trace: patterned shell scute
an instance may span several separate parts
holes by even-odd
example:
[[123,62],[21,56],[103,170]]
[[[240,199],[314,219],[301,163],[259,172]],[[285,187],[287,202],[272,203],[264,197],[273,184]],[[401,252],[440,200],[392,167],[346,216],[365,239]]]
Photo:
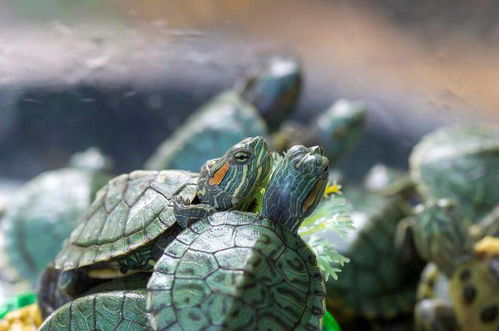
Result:
[[146,291],[142,289],[141,290],[121,291],[115,291],[99,293],[88,295],[68,303],[60,308],[43,323],[40,329],[44,331],[57,330],[67,330],[71,331],[84,330],[142,330],[147,329],[148,322],[145,309],[146,299]]
[[65,238],[69,235],[85,212],[90,203],[90,194],[92,177],[89,173],[69,168],[65,168],[48,172],[38,176],[23,187],[12,201],[2,221],[2,233],[9,264],[13,266],[20,276],[35,284],[38,276],[49,261],[53,260]]
[[185,171],[175,170],[163,171],[137,171],[116,177],[98,192],[97,196],[82,221],[67,240],[63,249],[56,258],[56,267],[66,269],[80,267],[111,259],[125,254],[148,243],[165,231],[175,222],[173,211],[172,197],[179,196],[190,201],[195,197],[198,174]]
[[157,263],[155,271],[148,284],[148,309],[151,315],[151,323],[154,329],[162,330],[166,329],[195,330],[207,328],[230,330],[241,329],[270,329],[275,330],[306,329],[319,330],[322,315],[325,292],[320,272],[315,256],[299,236],[269,221],[250,213],[233,211],[221,212],[201,221],[177,237]]

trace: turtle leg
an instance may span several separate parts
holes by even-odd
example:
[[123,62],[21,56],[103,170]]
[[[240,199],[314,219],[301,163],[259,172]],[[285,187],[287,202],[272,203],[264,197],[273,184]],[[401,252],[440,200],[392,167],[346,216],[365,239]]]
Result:
[[407,262],[411,262],[419,257],[414,241],[414,236],[412,226],[414,220],[410,217],[400,220],[397,229],[395,239],[395,246],[400,253],[403,261]]
[[178,198],[173,200],[174,206],[174,214],[177,222],[183,229],[187,228],[194,223],[201,219],[209,216],[216,212],[216,209],[210,205],[206,204],[189,204],[189,202],[180,198]]
[[434,299],[425,299],[418,303],[415,308],[414,315],[416,328],[415,329],[419,331],[450,331],[457,330],[458,328],[457,320],[451,304],[441,299],[436,298]]

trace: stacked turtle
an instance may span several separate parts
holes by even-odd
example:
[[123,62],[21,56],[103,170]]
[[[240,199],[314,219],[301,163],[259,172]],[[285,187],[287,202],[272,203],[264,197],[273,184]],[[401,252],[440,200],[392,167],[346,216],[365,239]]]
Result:
[[[68,303],[59,309],[44,322],[41,330],[78,329],[103,329],[133,327],[140,329],[148,326],[158,330],[171,329],[185,329],[194,330],[207,328],[224,329],[320,329],[324,308],[324,286],[315,255],[296,232],[303,219],[312,213],[322,197],[327,183],[328,162],[321,149],[296,146],[290,149],[274,171],[265,191],[261,215],[232,209],[248,209],[248,202],[268,174],[270,158],[263,139],[257,138],[249,141],[261,143],[251,150],[252,154],[244,162],[240,161],[241,144],[235,146],[218,160],[208,161],[199,176],[197,190],[189,189],[189,194],[180,193],[187,187],[178,185],[182,177],[176,182],[164,182],[162,189],[165,194],[170,187],[170,198],[163,201],[164,208],[168,210],[168,218],[163,211],[155,213],[155,218],[176,222],[184,230],[180,234],[170,236],[173,240],[163,246],[161,255],[155,264],[151,256],[147,267],[142,263],[140,270],[154,271],[146,289],[117,283],[117,279],[107,284],[107,290],[102,288]],[[83,270],[89,276],[102,275],[98,268],[114,268],[126,275],[132,270],[129,263],[125,274],[115,261],[138,255],[133,251],[116,251],[115,246],[104,252],[105,260],[90,259],[92,264],[87,263],[86,252],[76,255],[73,247],[79,245],[78,236],[86,234],[84,224],[74,232],[54,264],[68,269]],[[87,215],[92,215],[98,207],[111,200],[118,204],[128,198],[125,191],[109,200],[112,181],[101,192]],[[143,185],[152,191],[161,188],[157,181],[149,180]],[[101,231],[94,231],[87,240],[97,241],[96,237],[102,237]],[[180,172],[170,170],[156,173],[155,179],[167,177],[164,173]],[[137,224],[149,223],[139,217],[145,214],[136,214]],[[165,234],[173,225],[161,225]],[[109,217],[99,219],[107,225]],[[88,216],[82,224],[88,223],[92,216]],[[139,181],[127,185],[132,189]],[[62,283],[64,289],[75,288]],[[250,167],[242,171],[242,163]],[[154,204],[141,202],[141,206]],[[144,308],[147,301],[148,316]],[[147,197],[147,190],[140,196]],[[245,140],[245,152],[249,151]],[[239,192],[245,192],[244,199]]]
[[352,218],[355,229],[345,238],[335,236],[328,239],[334,242],[338,252],[349,258],[350,262],[343,267],[338,279],[330,279],[327,283],[327,306],[345,327],[356,328],[369,327],[360,321],[366,321],[373,326],[411,313],[415,303],[415,290],[419,279],[418,274],[422,268],[408,242],[398,249],[395,242],[399,222],[411,213],[407,186],[407,175],[382,165],[377,165],[366,175],[363,185],[347,185],[343,194],[352,207]]

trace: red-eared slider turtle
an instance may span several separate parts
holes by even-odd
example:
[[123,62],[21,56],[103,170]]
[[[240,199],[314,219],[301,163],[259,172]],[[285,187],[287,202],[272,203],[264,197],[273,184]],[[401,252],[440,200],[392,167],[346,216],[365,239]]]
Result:
[[345,238],[333,237],[329,239],[335,243],[335,249],[341,254],[349,258],[350,262],[344,266],[337,280],[331,279],[327,281],[327,301],[328,309],[333,312],[334,316],[344,323],[357,323],[361,318],[373,322],[381,319],[386,320],[411,313],[415,302],[415,290],[422,265],[407,258],[410,254],[406,251],[409,247],[396,248],[395,239],[399,222],[408,215],[411,210],[404,197],[399,195],[383,196],[360,186],[350,185],[345,188],[344,193],[345,198],[352,206],[352,218],[355,229]]
[[460,211],[465,218],[475,220],[479,219],[489,212],[499,201],[498,179],[499,175],[499,126],[460,126],[459,127],[443,128],[426,136],[414,149],[410,157],[411,175],[420,192],[427,200],[448,199],[453,200]]
[[336,160],[346,155],[356,146],[364,132],[366,113],[365,106],[361,103],[344,99],[340,99],[313,120],[308,126],[304,126],[290,123],[286,124],[277,132],[273,136],[273,141],[274,147],[278,150],[284,150],[295,144],[314,145],[318,145],[323,146],[326,156],[331,160]]
[[110,161],[93,148],[83,153],[75,154],[71,160],[69,167],[43,173],[25,184],[10,203],[2,222],[3,233],[5,238],[5,252],[10,266],[19,274],[18,278],[26,280],[33,286],[39,274],[48,262],[54,259],[64,240],[75,227],[94,197],[96,191],[102,187],[110,178],[109,173]]
[[290,55],[271,55],[273,56],[262,58],[261,64],[251,68],[244,80],[240,83],[238,89],[243,98],[257,109],[267,124],[270,131],[275,131],[284,121],[290,117],[296,106],[302,87],[302,79],[301,66],[298,59]]
[[319,330],[324,312],[324,285],[316,257],[307,245],[296,232],[302,220],[312,212],[322,197],[326,185],[328,161],[318,147],[310,148],[295,146],[288,151],[284,159],[274,172],[264,194],[261,216],[248,212],[232,211],[216,213],[196,223],[184,231],[167,247],[155,266],[153,275],[148,284],[148,307],[151,325],[154,330],[199,330],[203,329],[246,330]]
[[197,171],[206,160],[217,157],[234,144],[248,136],[265,136],[268,132],[267,125],[259,114],[259,110],[276,125],[281,117],[291,109],[299,94],[301,79],[300,64],[293,58],[276,56],[269,59],[264,66],[251,74],[242,85],[223,92],[197,110],[193,112],[183,125],[176,130],[173,135],[163,142],[145,164],[146,169],[160,170],[167,169],[181,169],[193,171]]
[[435,202],[428,202],[423,206],[418,207],[415,215],[412,219],[412,232],[416,249],[425,260],[432,263],[425,269],[419,289],[418,297],[420,301],[417,305],[415,311],[416,329],[421,330],[497,330],[499,323],[499,238],[485,237],[474,245],[474,239],[470,232],[469,223],[464,220],[457,207],[447,200],[440,200]]
[[[113,278],[140,271],[151,271],[157,254],[161,254],[163,248],[180,230],[208,213],[217,210],[248,209],[264,183],[272,167],[272,161],[267,144],[262,137],[244,139],[232,147],[220,158],[207,161],[200,174],[179,170],[149,171],[137,171],[116,177],[97,193],[97,197],[88,209],[86,215],[78,226],[71,234],[55,260],[55,268],[64,270],[59,280],[61,288],[68,294],[75,296],[74,290],[82,273],[91,278]],[[174,199],[185,201],[190,204],[183,207],[180,213],[174,212]]]

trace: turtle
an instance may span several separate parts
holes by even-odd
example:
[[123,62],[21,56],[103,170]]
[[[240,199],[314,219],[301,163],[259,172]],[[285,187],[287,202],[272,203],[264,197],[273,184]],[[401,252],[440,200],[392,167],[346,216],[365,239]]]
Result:
[[422,276],[421,283],[418,290],[418,297],[419,301],[415,309],[415,322],[417,330],[497,330],[499,323],[499,237],[474,237],[468,222],[464,220],[459,208],[451,201],[442,199],[437,201],[430,201],[417,208],[417,212],[413,219],[412,229],[415,245],[418,251],[429,263]]
[[[72,298],[78,297],[82,292],[77,290],[82,278],[105,279],[120,277],[138,272],[152,271],[156,258],[167,244],[184,228],[210,212],[217,210],[247,209],[252,207],[253,200],[266,180],[272,166],[272,159],[265,139],[261,137],[251,137],[244,139],[227,150],[221,158],[206,161],[199,174],[183,170],[139,171],[121,175],[113,179],[97,193],[97,197],[88,209],[84,217],[65,242],[64,246],[55,259],[54,264],[55,269],[63,270],[58,280],[60,289]],[[174,210],[176,199],[183,201],[182,208]]]
[[326,282],[327,292],[326,304],[328,308],[342,324],[354,328],[361,328],[358,324],[364,321],[372,325],[386,321],[392,321],[396,318],[410,315],[415,302],[415,290],[419,280],[418,276],[423,266],[421,261],[413,259],[412,247],[405,245],[399,248],[395,241],[400,221],[409,215],[411,208],[405,197],[399,194],[383,195],[371,190],[365,186],[357,184],[352,184],[345,187],[343,194],[346,200],[350,203],[352,210],[351,215],[355,228],[347,237],[331,236],[325,238],[335,243],[335,249],[341,254],[349,258],[350,262],[344,265],[337,279],[330,279]]
[[273,146],[278,151],[284,150],[293,145],[298,143],[306,145],[319,145],[323,147],[328,158],[332,161],[336,161],[342,157],[346,156],[356,146],[364,132],[366,117],[366,110],[365,106],[362,102],[344,99],[339,99],[321,113],[306,126],[291,122],[284,124],[272,137]]
[[302,87],[302,71],[300,62],[298,58],[290,54],[281,55],[279,54],[273,54],[267,57],[263,57],[258,65],[252,66],[242,81],[236,83],[236,88],[240,93],[243,99],[254,106],[265,121],[270,132],[276,131],[285,120],[291,117],[298,101]]
[[242,139],[249,136],[265,136],[270,132],[264,119],[260,116],[259,111],[274,125],[279,124],[279,118],[289,113],[298,97],[301,86],[301,68],[297,60],[291,57],[275,56],[268,59],[263,66],[256,69],[242,82],[236,83],[234,87],[222,92],[193,112],[182,126],[176,129],[172,136],[165,140],[145,163],[145,168],[150,170],[179,169],[197,171],[206,160],[219,156],[228,148]]
[[454,201],[464,218],[471,220],[478,220],[487,214],[499,201],[499,187],[497,183],[499,175],[499,126],[475,124],[441,128],[427,135],[414,148],[410,156],[410,170],[411,176],[423,198],[427,200],[449,199]]
[[75,331],[84,330],[146,330],[148,323],[147,315],[145,314],[146,296],[147,291],[143,288],[138,289],[128,289],[99,292],[87,295],[67,303],[46,319],[41,326],[39,330],[71,330]]
[[[106,330],[114,328],[128,330],[142,330],[147,329],[148,321],[146,307],[146,301],[147,295],[146,286],[150,275],[145,273],[140,273],[115,279],[114,279],[94,287],[87,291],[83,296],[72,301],[67,301],[57,310],[48,314],[43,314],[44,322],[40,329],[41,330]],[[48,269],[47,274],[52,274],[57,269]]]
[[102,155],[98,149],[91,148],[84,152],[75,154],[71,159],[69,167],[63,168],[42,173],[25,184],[9,202],[2,223],[4,242],[2,253],[4,253],[8,267],[14,270],[15,278],[25,280],[33,288],[37,278],[47,263],[54,259],[60,249],[63,242],[77,224],[84,211],[90,204],[97,190],[104,185],[111,176],[111,164],[109,159]]
[[320,330],[323,313],[325,291],[322,276],[315,255],[297,233],[300,223],[313,211],[323,195],[327,181],[328,161],[319,147],[294,146],[287,152],[284,159],[276,168],[265,190],[261,215],[249,212],[235,211],[217,212],[199,221],[186,229],[169,244],[155,266],[147,287],[148,292],[147,305],[152,330],[250,329],[295,330]]

